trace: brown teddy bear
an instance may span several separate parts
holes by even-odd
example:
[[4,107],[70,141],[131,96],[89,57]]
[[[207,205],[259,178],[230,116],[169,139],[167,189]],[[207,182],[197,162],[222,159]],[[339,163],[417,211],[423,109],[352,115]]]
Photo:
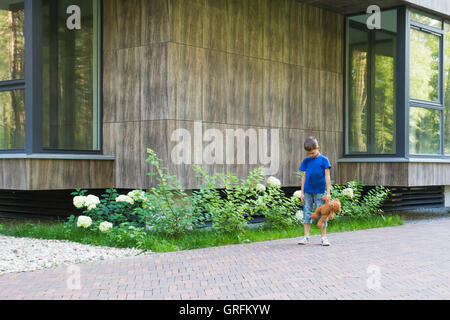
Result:
[[321,217],[318,222],[317,224],[321,229],[323,226],[325,221],[328,219],[332,220],[334,217],[334,213],[341,213],[341,204],[338,198],[337,198],[331,202],[329,200],[328,201],[326,196],[325,196],[321,198],[323,199],[321,200],[326,201],[326,203],[318,208],[316,210],[312,216],[311,215],[312,219],[318,219],[320,213]]

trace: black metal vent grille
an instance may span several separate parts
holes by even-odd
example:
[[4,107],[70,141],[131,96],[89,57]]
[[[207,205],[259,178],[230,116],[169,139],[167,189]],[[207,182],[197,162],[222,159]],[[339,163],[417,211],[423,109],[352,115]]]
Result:
[[[0,190],[0,217],[11,217],[15,218],[28,217],[67,217],[73,214],[79,213],[72,204],[73,197],[70,195],[74,190],[50,191],[16,191]],[[435,186],[431,187],[388,187],[391,191],[390,199],[386,200],[382,208],[384,212],[407,210],[411,210],[423,208],[437,208],[444,207],[445,200],[443,186]],[[296,191],[300,189],[297,187],[283,188],[287,196],[290,196]],[[99,196],[104,193],[104,190],[90,190],[88,194],[93,194]],[[119,193],[126,194],[129,190],[118,190]],[[365,193],[373,187],[365,186]]]
[[429,186],[427,187],[388,187],[391,191],[390,198],[386,200],[382,208],[384,212],[407,210],[411,210],[425,208],[437,208],[444,207],[445,203],[444,192],[444,186]]
[[[0,190],[0,217],[22,218],[35,217],[51,218],[52,217],[67,217],[77,212],[72,202],[73,196],[69,195],[75,190],[41,191],[16,191]],[[91,194],[98,194],[98,192],[94,193]]]

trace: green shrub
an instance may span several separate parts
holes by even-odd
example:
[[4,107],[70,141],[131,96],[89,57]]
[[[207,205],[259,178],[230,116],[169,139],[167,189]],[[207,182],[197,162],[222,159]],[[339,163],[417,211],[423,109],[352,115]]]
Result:
[[[377,186],[369,191],[363,197],[363,189],[364,185],[359,182],[358,180],[348,182],[346,186],[340,186],[332,185],[331,193],[333,198],[339,198],[341,205],[341,214],[338,216],[345,216],[357,218],[362,218],[374,215],[382,215],[383,213],[381,207],[386,199],[389,198],[390,190],[382,186]],[[354,192],[352,197],[345,195],[345,189],[350,189]]]
[[125,222],[118,227],[113,229],[107,233],[107,237],[117,246],[122,247],[132,247],[138,249],[145,249],[146,245],[145,243],[147,237],[147,233],[144,228],[137,228],[130,224]]
[[291,227],[302,222],[295,215],[302,205],[301,201],[295,197],[287,198],[282,190],[282,189],[276,186],[268,185],[263,195],[258,199],[256,203],[266,219],[265,224],[270,227],[278,229],[282,229]]
[[[249,220],[252,219],[256,211],[252,201],[257,197],[256,185],[263,180],[261,167],[257,168],[250,173],[247,179],[239,180],[234,174],[230,173],[226,175],[220,174],[213,176],[208,175],[200,166],[194,166],[194,170],[197,172],[197,176],[202,182],[202,186],[199,191],[194,191],[192,197],[192,203],[198,214],[202,214],[207,220],[211,221],[214,229],[220,232],[231,233],[244,233]],[[224,186],[223,197],[216,187],[216,182],[220,179]]]
[[154,231],[161,232],[177,237],[189,230],[196,228],[204,221],[204,217],[198,211],[193,210],[191,200],[181,186],[175,175],[169,174],[167,168],[161,166],[161,161],[153,150],[147,149],[149,156],[146,161],[154,167],[155,171],[147,174],[156,178],[158,185],[149,190],[143,208],[138,209],[140,215],[144,217],[147,225]]

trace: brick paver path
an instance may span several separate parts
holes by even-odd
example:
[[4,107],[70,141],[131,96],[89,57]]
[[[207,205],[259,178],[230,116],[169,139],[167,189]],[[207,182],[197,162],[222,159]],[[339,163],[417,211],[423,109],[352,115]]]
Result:
[[[0,275],[0,299],[204,299],[208,300],[225,299],[237,300],[250,299],[450,299],[450,219],[395,227],[333,234],[329,235],[332,247],[322,247],[318,245],[320,240],[318,236],[312,237],[312,244],[308,246],[298,246],[296,238],[179,252],[149,255],[110,261],[104,261],[79,265],[75,267],[59,267],[55,269],[28,273]],[[67,287],[77,284],[76,270],[80,271],[80,290]]]

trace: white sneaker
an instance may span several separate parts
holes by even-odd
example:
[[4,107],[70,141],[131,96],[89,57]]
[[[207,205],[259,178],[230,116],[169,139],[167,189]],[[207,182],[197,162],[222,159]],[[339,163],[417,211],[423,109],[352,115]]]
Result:
[[330,246],[330,244],[329,240],[325,237],[323,238],[322,239],[322,246]]
[[309,244],[310,240],[309,242],[309,237],[304,237],[297,243],[300,245],[305,245]]

